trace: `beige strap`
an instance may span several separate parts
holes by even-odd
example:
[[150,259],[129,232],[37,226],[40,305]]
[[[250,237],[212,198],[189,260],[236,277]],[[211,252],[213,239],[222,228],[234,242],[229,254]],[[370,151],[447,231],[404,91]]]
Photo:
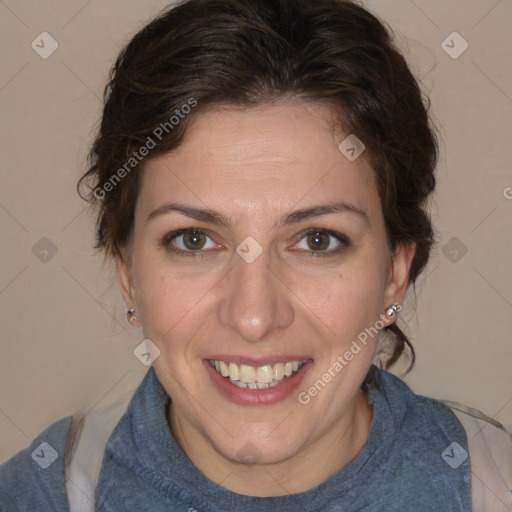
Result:
[[512,435],[499,423],[478,411],[453,402],[445,402],[453,411],[466,431],[471,468],[472,496],[473,512],[512,512]]
[[124,413],[141,379],[131,374],[129,378],[125,378],[109,395],[107,405],[101,405],[101,403],[83,417],[73,422],[71,430],[65,459],[66,487],[70,512],[95,512],[96,490],[104,454],[108,439]]

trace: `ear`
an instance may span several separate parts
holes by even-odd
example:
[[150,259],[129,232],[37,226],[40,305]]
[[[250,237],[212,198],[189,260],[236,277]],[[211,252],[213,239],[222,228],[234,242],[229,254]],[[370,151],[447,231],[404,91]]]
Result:
[[385,310],[390,306],[395,303],[402,305],[407,289],[409,272],[415,252],[416,246],[415,242],[404,242],[398,244],[392,259],[388,282],[386,286],[385,300],[382,308]]
[[136,303],[135,288],[133,284],[133,280],[131,264],[131,258],[122,259],[117,257],[116,262],[116,269],[121,293],[127,309],[136,309]]

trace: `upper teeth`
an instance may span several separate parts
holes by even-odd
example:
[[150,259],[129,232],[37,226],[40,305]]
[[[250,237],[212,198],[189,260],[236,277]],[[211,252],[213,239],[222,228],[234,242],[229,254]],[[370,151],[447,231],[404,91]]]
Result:
[[226,362],[218,360],[210,360],[211,366],[215,368],[222,376],[227,377],[234,383],[242,387],[248,387],[252,389],[260,388],[272,387],[284,379],[284,377],[288,377],[299,370],[306,361],[293,361],[285,363],[277,363],[273,365],[267,364],[257,367],[241,364],[241,365],[231,362]]

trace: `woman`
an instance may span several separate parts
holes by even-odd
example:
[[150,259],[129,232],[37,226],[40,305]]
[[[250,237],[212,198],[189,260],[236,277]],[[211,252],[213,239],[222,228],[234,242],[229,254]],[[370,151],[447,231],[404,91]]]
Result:
[[[372,364],[379,359],[387,369],[398,360],[410,343],[396,323],[407,290],[426,265],[434,236],[426,203],[435,186],[436,142],[418,86],[380,21],[353,2],[334,0],[188,0],[158,17],[138,33],[121,54],[112,71],[100,131],[91,152],[91,167],[81,183],[91,182],[91,198],[98,205],[98,246],[115,261],[130,324],[142,328],[145,341],[138,355],[152,365],[116,426],[107,429],[108,410],[79,434],[70,435],[71,417],[56,423],[1,468],[0,499],[5,510],[67,510],[69,497],[71,510],[297,511],[335,510],[458,511],[510,509],[510,437],[491,424],[484,424],[493,437],[489,449],[472,448],[473,430],[481,424],[435,400],[415,395],[402,381]],[[500,452],[500,468],[479,459]],[[102,463],[93,470],[77,447]],[[100,437],[110,437],[103,451]]]

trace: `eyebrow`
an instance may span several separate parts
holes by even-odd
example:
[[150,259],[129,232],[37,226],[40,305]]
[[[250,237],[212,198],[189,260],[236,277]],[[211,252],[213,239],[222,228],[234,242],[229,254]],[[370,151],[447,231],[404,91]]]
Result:
[[[296,224],[305,220],[325,215],[345,213],[357,216],[369,224],[369,218],[366,212],[354,205],[341,201],[338,202],[314,206],[307,208],[293,211],[287,214],[281,219],[275,223],[275,227],[282,227],[287,225]],[[148,216],[146,222],[163,215],[173,212],[178,212],[185,216],[208,223],[219,226],[230,227],[231,223],[228,219],[221,214],[212,210],[193,207],[177,203],[166,203],[151,212]]]

